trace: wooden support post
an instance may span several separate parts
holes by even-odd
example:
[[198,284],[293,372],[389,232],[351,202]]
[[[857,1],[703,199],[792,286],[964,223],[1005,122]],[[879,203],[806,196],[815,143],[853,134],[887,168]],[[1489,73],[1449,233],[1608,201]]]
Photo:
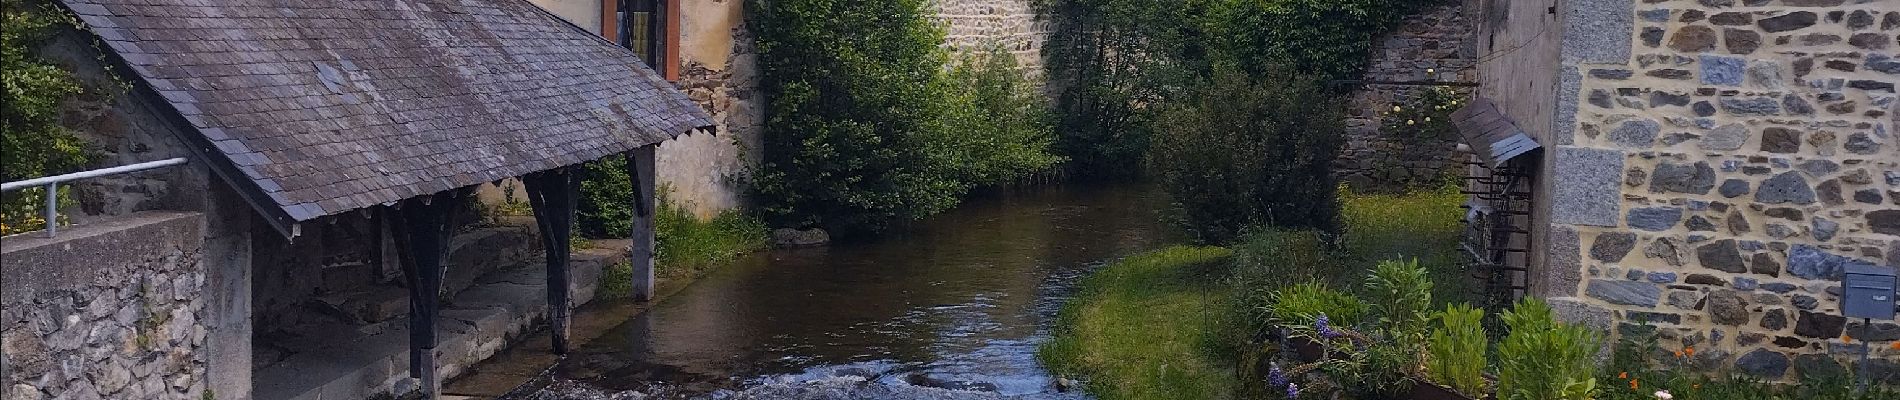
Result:
[[629,153],[626,169],[635,190],[635,216],[632,224],[630,258],[632,283],[631,295],[634,300],[644,302],[652,300],[655,288],[654,262],[655,248],[655,233],[654,214],[657,200],[655,194],[655,152],[657,145],[646,145]]
[[559,354],[568,353],[572,304],[569,274],[570,269],[572,224],[578,200],[581,177],[578,167],[567,167],[559,169],[531,174],[523,179],[540,231],[546,255],[546,290],[553,351]]
[[398,243],[398,253],[410,297],[409,329],[411,350],[410,355],[411,374],[420,381],[419,387],[425,399],[434,399],[440,392],[440,383],[437,379],[436,353],[437,339],[435,324],[439,309],[438,297],[443,276],[442,263],[448,240],[450,211],[453,194],[445,193],[402,200],[400,208],[390,212],[395,224],[392,230]]

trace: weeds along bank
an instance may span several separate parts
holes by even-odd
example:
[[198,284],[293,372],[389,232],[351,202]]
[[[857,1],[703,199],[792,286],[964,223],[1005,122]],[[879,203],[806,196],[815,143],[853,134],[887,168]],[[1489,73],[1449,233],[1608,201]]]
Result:
[[1130,257],[1106,266],[1089,278],[1060,316],[1056,337],[1038,355],[1057,374],[1082,380],[1090,393],[1104,399],[1194,398],[1286,399],[1420,399],[1423,391],[1440,391],[1465,398],[1536,399],[1656,399],[1658,390],[1675,399],[1885,399],[1900,395],[1887,386],[1854,393],[1850,365],[1814,366],[1794,384],[1771,384],[1741,376],[1739,370],[1699,361],[1693,348],[1673,352],[1660,348],[1653,325],[1611,340],[1605,333],[1557,321],[1543,302],[1529,299],[1503,312],[1487,313],[1468,304],[1474,289],[1456,253],[1463,197],[1453,188],[1402,194],[1362,194],[1340,190],[1342,233],[1336,236],[1310,230],[1254,232],[1226,247],[1176,247]]

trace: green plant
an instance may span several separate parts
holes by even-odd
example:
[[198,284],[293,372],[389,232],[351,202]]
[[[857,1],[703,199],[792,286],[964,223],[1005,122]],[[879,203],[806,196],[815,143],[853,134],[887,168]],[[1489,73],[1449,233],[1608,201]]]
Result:
[[1327,80],[1356,79],[1365,67],[1365,57],[1374,45],[1374,38],[1396,26],[1407,16],[1444,1],[1436,0],[1221,0],[1209,15],[1215,22],[1208,24],[1212,38],[1207,45],[1216,62],[1229,63],[1255,75],[1276,67],[1287,67],[1313,74]]
[[1341,185],[1339,193],[1345,232],[1339,242],[1352,262],[1365,263],[1391,259],[1414,259],[1428,271],[1428,276],[1434,283],[1433,298],[1444,304],[1452,304],[1470,300],[1473,283],[1458,251],[1464,213],[1461,207],[1467,198],[1455,184],[1449,183],[1436,188],[1405,193],[1383,194],[1357,193]]
[[1433,319],[1439,323],[1427,340],[1428,359],[1426,373],[1433,382],[1447,386],[1462,394],[1475,398],[1486,393],[1486,381],[1482,374],[1486,366],[1487,338],[1482,323],[1484,315],[1484,310],[1460,304],[1448,306],[1442,311],[1435,314]]
[[1549,306],[1534,298],[1526,298],[1500,315],[1509,332],[1498,346],[1498,381],[1497,398],[1504,400],[1579,400],[1590,399],[1596,394],[1594,357],[1598,349],[1598,336],[1587,328],[1557,323]]
[[1387,260],[1379,263],[1366,281],[1367,296],[1372,314],[1377,317],[1379,329],[1385,339],[1400,343],[1416,344],[1422,342],[1425,334],[1431,300],[1432,282],[1426,277],[1427,271],[1414,260],[1401,261]]
[[1319,316],[1325,315],[1331,325],[1346,327],[1357,326],[1364,321],[1369,307],[1365,302],[1349,294],[1332,289],[1322,284],[1314,283],[1303,283],[1284,288],[1278,291],[1273,298],[1272,313],[1274,320],[1282,326],[1304,329],[1314,325]]
[[[85,144],[59,123],[61,102],[86,91],[72,73],[34,55],[36,46],[49,39],[59,26],[77,24],[74,19],[48,2],[40,0],[9,1],[0,7],[4,19],[0,26],[0,87],[4,88],[4,107],[0,107],[0,155],[0,180],[13,181],[65,173],[83,167],[92,158]],[[44,191],[23,190],[0,194],[0,235],[39,229],[45,223],[40,216],[44,206]],[[73,201],[68,191],[63,188],[57,197],[59,203],[68,204]]]
[[1169,105],[1159,116],[1153,163],[1182,218],[1183,226],[1198,242],[1226,243],[1257,226],[1312,229],[1337,233],[1339,208],[1331,165],[1339,152],[1344,130],[1339,104],[1312,79],[1279,72],[1258,80],[1224,68],[1190,99]]

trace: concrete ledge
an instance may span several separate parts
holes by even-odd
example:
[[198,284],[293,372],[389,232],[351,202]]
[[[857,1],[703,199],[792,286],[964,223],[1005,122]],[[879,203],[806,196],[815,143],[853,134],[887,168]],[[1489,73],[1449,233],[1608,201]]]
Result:
[[[59,230],[57,237],[49,238],[34,232],[0,238],[0,281],[7,283],[0,286],[0,304],[24,304],[35,298],[38,292],[53,290],[74,290],[93,284],[101,275],[124,270],[142,262],[150,255],[196,250],[203,245],[203,215],[193,212],[155,212],[138,213]],[[14,320],[18,316],[7,315],[6,320]]]
[[[408,319],[399,317],[381,323],[357,326],[340,324],[308,327],[303,337],[285,343],[295,354],[286,359],[256,371],[255,399],[316,399],[365,398],[383,395],[403,395],[417,390],[415,380],[409,376]],[[526,333],[540,329],[547,316],[544,265],[537,260],[480,276],[446,301],[438,321],[438,378],[444,382],[468,372],[470,366],[493,356],[523,338]],[[575,307],[591,301],[597,292],[603,268],[626,260],[625,251],[592,249],[576,251],[572,259],[571,282]]]

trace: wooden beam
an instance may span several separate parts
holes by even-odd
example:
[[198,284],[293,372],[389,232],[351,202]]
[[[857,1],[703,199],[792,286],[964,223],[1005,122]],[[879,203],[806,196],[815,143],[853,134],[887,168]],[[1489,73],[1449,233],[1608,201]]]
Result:
[[630,253],[631,275],[632,283],[631,296],[634,300],[644,302],[653,300],[655,286],[654,264],[655,248],[655,234],[654,213],[656,205],[655,184],[655,153],[657,145],[647,145],[630,152],[626,164],[627,172],[635,189],[635,217],[632,225]]
[[410,368],[412,376],[420,380],[419,386],[425,399],[435,399],[440,392],[440,383],[437,379],[436,350],[438,339],[435,324],[440,307],[439,296],[443,274],[442,264],[448,241],[453,192],[447,192],[402,200],[397,209],[387,211],[395,225],[392,229],[410,298],[409,328],[410,332]]
[[557,354],[566,354],[569,349],[570,326],[572,305],[571,296],[570,269],[572,224],[578,201],[581,175],[579,167],[566,167],[558,169],[531,174],[523,179],[540,230],[546,258],[546,289],[552,347]]

